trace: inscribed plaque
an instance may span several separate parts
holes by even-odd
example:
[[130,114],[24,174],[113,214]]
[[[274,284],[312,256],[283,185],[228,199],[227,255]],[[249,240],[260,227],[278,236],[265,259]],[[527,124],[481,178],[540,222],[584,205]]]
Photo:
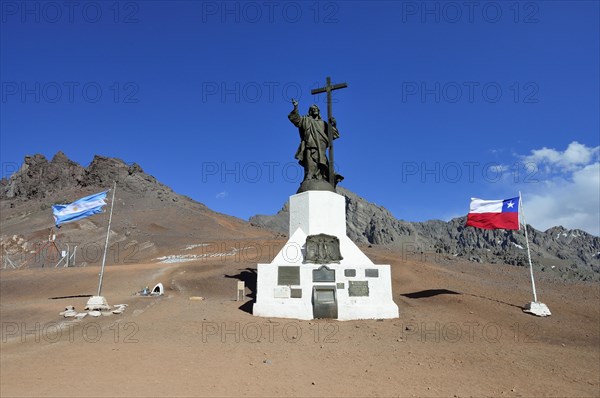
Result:
[[291,285],[300,285],[300,266],[278,266],[278,285],[282,286]]
[[365,269],[365,277],[372,277],[376,278],[379,277],[379,270],[377,269]]
[[350,297],[360,297],[369,296],[369,292],[368,281],[349,281],[348,292]]
[[313,282],[334,282],[335,280],[335,271],[325,266],[320,267],[320,268],[313,270]]

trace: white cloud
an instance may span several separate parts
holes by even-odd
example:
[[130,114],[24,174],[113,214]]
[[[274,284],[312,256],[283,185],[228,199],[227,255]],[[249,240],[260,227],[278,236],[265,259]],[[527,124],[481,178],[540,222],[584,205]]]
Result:
[[528,223],[541,230],[545,230],[553,226],[561,225],[566,228],[584,230],[597,236],[600,235],[600,163],[598,159],[599,147],[589,147],[573,141],[564,152],[546,148],[531,151],[531,155],[521,157],[528,162],[534,162],[539,167],[535,177],[536,183],[522,185],[526,219]]
[[600,146],[596,147],[588,147],[573,140],[568,146],[566,150],[562,151],[545,147],[532,150],[530,155],[523,156],[523,161],[527,163],[532,162],[536,164],[543,170],[548,172],[557,171],[573,171],[582,166],[589,164],[592,160],[597,159],[600,151]]
[[510,170],[510,166],[509,165],[499,164],[490,164],[487,168],[487,170],[491,172],[491,174],[496,173],[494,174],[502,175],[506,175],[509,173],[505,173]]
[[219,192],[215,197],[217,199],[223,199],[227,197],[228,197],[228,192],[226,191],[221,191],[223,192]]

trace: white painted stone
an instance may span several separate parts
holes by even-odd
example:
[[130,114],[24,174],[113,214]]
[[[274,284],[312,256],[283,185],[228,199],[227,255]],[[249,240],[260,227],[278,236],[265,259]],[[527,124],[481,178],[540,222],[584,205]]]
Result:
[[164,293],[164,285],[161,283],[157,283],[151,291],[151,295],[163,295]]
[[[337,300],[338,320],[395,318],[399,316],[398,308],[392,297],[391,274],[389,265],[376,265],[346,236],[345,197],[332,192],[320,191],[310,191],[290,196],[290,238],[270,264],[257,264],[257,299],[252,311],[255,316],[303,319],[313,319],[312,295],[314,286],[335,286],[339,283],[343,283],[344,289],[336,289]],[[313,270],[320,268],[323,264],[303,264],[305,252],[305,244],[307,236],[323,233],[336,236],[340,241],[340,251],[343,258],[339,264],[326,264],[328,268],[335,271],[335,282],[313,282],[312,277]],[[300,273],[300,284],[291,286],[278,286],[278,270],[279,266],[298,266]],[[351,297],[348,290],[350,281],[368,281],[369,297]],[[302,298],[291,298],[289,293],[284,298],[282,289],[280,294],[274,294],[278,289],[284,287],[289,292],[293,289],[302,289]],[[365,269],[378,269],[378,277],[365,277]],[[347,269],[353,269],[357,272],[355,277],[346,277],[343,271]]]
[[538,302],[531,302],[527,304],[526,304],[524,309],[522,310],[525,312],[530,313],[534,315],[542,317],[548,316],[552,315],[549,309],[544,303]]
[[90,297],[86,305],[85,310],[108,310],[111,308],[108,304],[106,299],[102,296],[93,296],[91,297]]
[[289,237],[300,227],[306,235],[313,235],[322,233],[339,237],[346,236],[345,212],[346,202],[343,196],[332,192],[324,191],[308,191],[290,196],[290,216]]
[[274,288],[274,298],[290,298],[290,294],[291,290],[290,287],[286,286],[278,286]]

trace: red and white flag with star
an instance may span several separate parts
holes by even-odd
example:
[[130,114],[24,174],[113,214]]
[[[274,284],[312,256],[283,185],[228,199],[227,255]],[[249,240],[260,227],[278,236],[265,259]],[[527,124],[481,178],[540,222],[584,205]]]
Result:
[[519,230],[519,197],[514,198],[499,200],[484,200],[476,198],[471,198],[470,209],[468,214],[466,226],[470,226],[478,228],[489,229],[496,229]]

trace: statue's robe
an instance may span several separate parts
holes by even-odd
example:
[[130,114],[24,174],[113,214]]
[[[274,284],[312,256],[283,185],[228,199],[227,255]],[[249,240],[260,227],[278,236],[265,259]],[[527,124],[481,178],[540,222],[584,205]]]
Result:
[[[301,142],[295,155],[300,164],[306,166],[307,162],[316,162],[320,165],[319,169],[327,170],[328,166],[328,161],[326,155],[326,150],[328,146],[328,125],[323,119],[316,119],[310,116],[301,116],[295,108],[288,116],[289,119],[299,130]],[[333,139],[339,138],[339,131],[333,126]],[[307,148],[312,153],[314,158],[307,159]],[[328,178],[325,174],[323,177]]]

